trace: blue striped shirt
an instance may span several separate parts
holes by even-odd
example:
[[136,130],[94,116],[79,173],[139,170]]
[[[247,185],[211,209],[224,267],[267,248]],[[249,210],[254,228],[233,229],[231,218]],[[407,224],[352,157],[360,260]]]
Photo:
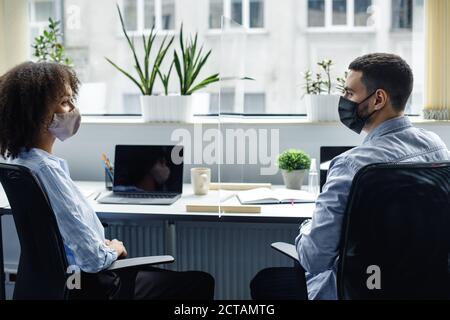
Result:
[[450,160],[450,153],[440,138],[434,133],[421,129],[413,127],[408,117],[399,117],[384,122],[367,135],[362,145],[346,152],[332,160],[327,176],[327,180],[317,201],[312,221],[303,225],[295,241],[301,264],[306,271],[308,293],[309,299],[337,299],[336,274],[342,225],[348,197],[353,178],[359,169],[371,163],[426,162],[438,162]]
[[38,179],[47,195],[51,206],[54,212],[59,229],[64,242],[67,257],[69,265],[75,265],[85,272],[94,273],[109,267],[117,258],[117,252],[104,244],[105,238],[103,227],[95,212],[82,193],[74,183],[70,177],[68,166],[66,161],[46,152],[43,150],[34,148],[27,151],[22,151],[16,159],[8,161],[11,163],[25,166],[29,168]]

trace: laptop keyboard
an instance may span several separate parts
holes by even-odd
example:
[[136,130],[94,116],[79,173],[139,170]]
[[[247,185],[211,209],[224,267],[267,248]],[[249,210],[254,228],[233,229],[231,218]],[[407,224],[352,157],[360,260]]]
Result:
[[125,193],[127,194],[122,193],[118,193],[115,195],[120,197],[127,198],[141,198],[150,199],[148,198],[155,199],[168,199],[172,198],[176,196],[176,194],[151,194],[135,193],[137,194],[129,193]]

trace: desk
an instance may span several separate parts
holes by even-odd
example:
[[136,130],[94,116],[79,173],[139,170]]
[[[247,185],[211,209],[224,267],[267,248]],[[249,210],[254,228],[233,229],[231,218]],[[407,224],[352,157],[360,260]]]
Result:
[[[166,227],[166,237],[167,253],[176,256],[176,236],[175,221],[235,222],[260,223],[282,223],[299,224],[304,220],[311,217],[315,206],[313,203],[288,205],[265,205],[261,206],[261,213],[257,214],[235,213],[198,213],[186,212],[186,204],[218,204],[219,196],[223,199],[228,198],[223,204],[231,205],[240,203],[235,197],[231,198],[232,192],[228,191],[210,191],[207,196],[194,196],[190,183],[183,186],[183,194],[181,198],[173,204],[168,206],[151,205],[137,205],[99,204],[95,200],[101,192],[105,192],[103,182],[81,181],[75,182],[91,204],[94,209],[102,220],[161,220],[165,221]],[[0,237],[1,235],[1,215],[12,214],[2,191],[0,194]],[[4,298],[4,283],[3,258],[3,251],[0,251],[1,282],[0,299]]]
[[[229,197],[234,193],[229,191],[210,191],[207,196],[198,196],[194,195],[190,184],[184,184],[182,197],[172,205],[133,205],[111,204],[100,204],[94,200],[100,192],[104,191],[104,183],[100,182],[77,182],[77,184],[85,195],[87,195],[90,202],[94,209],[100,216],[117,217],[127,215],[131,215],[154,219],[175,220],[204,221],[252,222],[291,223],[295,223],[311,217],[315,206],[313,203],[298,204],[266,205],[261,205],[261,213],[257,214],[241,213],[224,213],[220,214],[216,213],[186,212],[186,204],[218,204],[220,198],[229,198],[228,199],[220,203],[224,205],[239,205],[238,199]],[[281,186],[273,186],[276,188]]]

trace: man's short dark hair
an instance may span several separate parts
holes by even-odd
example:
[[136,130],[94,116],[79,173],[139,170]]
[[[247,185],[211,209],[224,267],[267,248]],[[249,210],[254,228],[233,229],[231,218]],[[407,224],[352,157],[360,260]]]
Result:
[[359,57],[350,64],[349,69],[353,71],[358,71],[362,72],[362,82],[366,87],[368,94],[378,89],[382,89],[387,92],[391,100],[392,106],[395,110],[400,112],[405,110],[406,105],[413,88],[413,74],[409,65],[399,56],[394,54],[380,53],[374,53]]
[[29,149],[34,146],[41,132],[45,127],[47,118],[51,115],[52,108],[66,92],[66,85],[70,86],[72,90],[74,99],[78,93],[79,81],[75,73],[71,68],[61,64],[49,62],[25,62],[15,67],[0,77],[0,155],[4,157],[17,157],[22,148]]

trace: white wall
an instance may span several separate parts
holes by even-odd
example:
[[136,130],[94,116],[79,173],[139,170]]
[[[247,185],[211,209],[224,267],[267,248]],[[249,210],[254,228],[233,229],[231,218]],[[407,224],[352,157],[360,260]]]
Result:
[[29,55],[28,36],[29,33],[27,20],[28,20],[27,0],[0,0],[0,75],[7,71],[9,68],[26,60]]
[[[170,138],[173,131],[178,128],[184,128],[193,133],[193,124],[103,124],[83,123],[77,135],[63,143],[57,142],[55,148],[55,154],[65,159],[69,162],[72,178],[78,180],[103,180],[103,169],[101,159],[101,153],[107,153],[113,159],[115,144],[173,144]],[[222,129],[227,128],[241,128],[245,130],[252,128],[259,129],[279,129],[280,141],[280,151],[290,148],[299,148],[309,153],[311,157],[319,159],[320,146],[348,146],[361,144],[365,134],[358,136],[340,124],[303,124],[244,124],[222,125]],[[242,174],[242,179],[251,182],[260,182],[264,180],[274,183],[282,183],[280,172],[276,176],[260,177],[258,165],[246,165],[244,169],[240,166],[234,165],[224,169],[222,177],[230,179],[240,179]],[[418,123],[417,126],[433,131],[441,137],[448,146],[450,146],[450,123],[439,122],[441,123]],[[189,166],[185,166],[185,181],[189,183]],[[216,124],[203,125],[203,130],[210,128],[217,128]]]

